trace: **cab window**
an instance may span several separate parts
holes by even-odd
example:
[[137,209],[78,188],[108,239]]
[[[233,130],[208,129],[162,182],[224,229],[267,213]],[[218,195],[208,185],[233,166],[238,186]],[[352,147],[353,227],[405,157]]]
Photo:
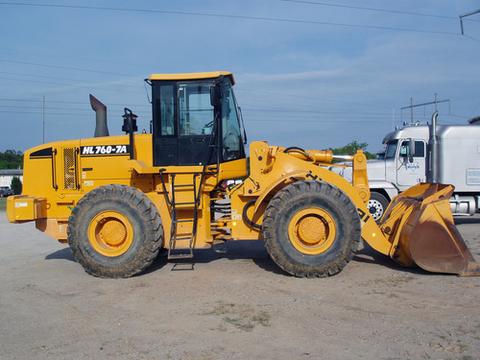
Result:
[[158,104],[157,106],[160,110],[160,120],[161,118],[160,127],[160,134],[163,136],[173,136],[175,133],[175,122],[174,99],[174,85],[165,85],[160,87],[160,98],[157,98]]
[[[413,155],[413,157],[422,158],[420,157],[425,157],[425,143],[422,141],[415,141],[415,151]],[[408,156],[409,141],[408,140],[404,140],[401,145],[399,156],[404,157]]]
[[204,135],[210,135],[213,127],[214,115],[214,110],[210,102],[210,84],[188,83],[178,85],[179,122],[179,136]]

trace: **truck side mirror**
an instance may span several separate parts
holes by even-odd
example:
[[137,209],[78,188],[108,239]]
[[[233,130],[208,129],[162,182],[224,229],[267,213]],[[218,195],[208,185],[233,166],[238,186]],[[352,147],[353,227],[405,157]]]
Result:
[[411,164],[413,162],[413,158],[415,153],[415,141],[413,139],[409,139],[408,148],[408,159]]

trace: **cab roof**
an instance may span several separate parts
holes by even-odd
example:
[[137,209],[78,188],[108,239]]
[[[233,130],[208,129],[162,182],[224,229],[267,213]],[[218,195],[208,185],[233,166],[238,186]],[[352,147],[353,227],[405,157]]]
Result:
[[213,71],[211,72],[205,72],[187,73],[165,74],[151,74],[148,79],[152,81],[157,80],[168,80],[172,81],[183,80],[193,80],[208,79],[217,78],[221,76],[225,76],[229,77],[233,85],[235,83],[234,78],[232,73],[227,71]]

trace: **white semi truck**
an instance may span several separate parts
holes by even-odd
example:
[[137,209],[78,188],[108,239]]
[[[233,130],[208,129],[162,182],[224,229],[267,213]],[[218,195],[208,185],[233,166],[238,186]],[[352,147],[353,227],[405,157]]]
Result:
[[[378,221],[383,214],[390,201],[401,192],[418,183],[427,181],[455,185],[455,191],[450,201],[452,212],[456,215],[472,215],[480,210],[480,123],[473,121],[465,125],[437,125],[437,119],[438,113],[434,113],[430,125],[407,125],[388,134],[384,137],[385,151],[383,159],[368,160],[368,173],[371,192],[371,198],[368,207],[373,218]],[[347,178],[351,177],[351,169],[344,168],[342,175]]]

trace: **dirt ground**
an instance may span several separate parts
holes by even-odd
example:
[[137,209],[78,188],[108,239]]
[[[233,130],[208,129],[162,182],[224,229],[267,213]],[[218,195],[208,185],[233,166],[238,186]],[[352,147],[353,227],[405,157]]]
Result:
[[[372,256],[372,252],[364,249],[339,275],[326,279],[298,279],[282,274],[269,258],[261,242],[238,242],[229,245],[227,254],[221,255],[209,250],[198,254],[193,271],[173,266],[160,258],[148,273],[134,278],[118,280],[99,279],[88,275],[73,261],[70,250],[35,230],[33,224],[9,225],[2,211],[0,220],[0,359],[203,359],[480,359],[480,278],[461,278],[401,269],[385,258]],[[459,219],[459,229],[473,250],[476,257],[480,258],[480,218]]]

